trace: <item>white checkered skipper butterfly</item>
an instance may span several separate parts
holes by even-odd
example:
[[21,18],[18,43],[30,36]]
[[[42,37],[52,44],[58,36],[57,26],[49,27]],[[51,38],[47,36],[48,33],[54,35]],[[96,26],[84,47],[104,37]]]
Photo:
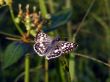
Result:
[[60,41],[60,39],[58,38],[53,39],[49,36],[43,32],[41,31],[36,35],[35,39],[35,43],[33,47],[35,52],[40,56],[45,56],[47,60],[48,58],[48,60],[51,59],[56,58],[65,53],[67,53],[71,51],[77,47],[77,44],[70,42],[64,41]]

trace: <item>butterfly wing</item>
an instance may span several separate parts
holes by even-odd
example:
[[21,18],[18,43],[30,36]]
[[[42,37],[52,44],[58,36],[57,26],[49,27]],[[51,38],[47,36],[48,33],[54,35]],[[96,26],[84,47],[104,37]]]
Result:
[[35,42],[38,42],[43,43],[41,42],[51,43],[52,42],[52,38],[45,33],[41,31],[36,35],[35,40]]
[[68,53],[74,50],[74,48],[75,50],[78,45],[76,43],[64,41],[60,41],[59,44],[62,46],[60,46],[62,50],[62,54]]
[[52,41],[51,37],[50,37],[46,34],[41,31],[41,32],[38,33],[35,38],[35,44],[33,46],[34,50],[39,56],[43,56],[47,54],[45,52],[47,48],[51,43]]
[[48,43],[42,42],[43,43],[36,42],[33,46],[35,52],[40,56],[44,56],[45,54],[45,50],[47,49]]
[[77,44],[71,42],[63,41],[58,41],[60,42],[56,43],[54,47],[52,47],[53,49],[52,48],[48,54],[47,56],[46,54],[46,59],[49,59],[47,60],[51,59],[56,58],[63,54],[68,53],[73,50],[77,47]]
[[46,59],[49,59],[47,60],[59,57],[62,53],[62,51],[60,47],[60,45],[57,45],[53,47],[47,52],[50,52],[46,55]]
[[38,33],[35,38],[35,43],[33,47],[36,53],[40,56],[46,56],[46,59],[49,59],[47,60],[52,59],[58,57],[62,54],[67,53],[73,50],[77,47],[77,44],[71,42],[63,41],[59,41],[59,39],[54,39],[54,40],[46,34],[41,31],[41,32]]

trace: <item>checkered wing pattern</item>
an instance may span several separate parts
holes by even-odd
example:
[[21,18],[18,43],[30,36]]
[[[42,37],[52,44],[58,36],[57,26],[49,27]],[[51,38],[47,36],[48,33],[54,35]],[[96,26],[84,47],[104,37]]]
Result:
[[35,41],[35,43],[33,47],[36,53],[40,56],[45,56],[47,60],[48,58],[48,60],[51,59],[56,58],[62,55],[63,54],[68,53],[73,50],[77,47],[77,44],[70,42],[65,41],[61,41],[57,38],[53,40],[54,39],[50,39],[52,38],[50,37],[46,34],[42,32],[39,32],[37,36],[36,34]]
[[51,43],[52,41],[51,37],[50,37],[46,34],[41,31],[41,32],[38,33],[35,38],[35,44],[33,45],[34,51],[40,56],[44,56],[45,54],[46,56],[45,51]]
[[77,46],[77,44],[70,42],[64,41],[60,41],[54,45],[53,46],[53,47],[50,51],[46,56],[46,59],[49,59],[47,60],[51,59],[56,58],[62,55],[62,54],[69,53],[69,52],[74,50]]

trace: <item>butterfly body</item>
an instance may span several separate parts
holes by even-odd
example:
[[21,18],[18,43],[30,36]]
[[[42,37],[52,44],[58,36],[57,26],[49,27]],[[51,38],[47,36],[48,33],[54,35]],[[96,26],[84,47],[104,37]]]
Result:
[[46,34],[41,31],[42,32],[39,32],[35,38],[35,43],[33,47],[36,53],[40,56],[45,56],[47,60],[48,58],[48,60],[51,59],[56,58],[65,53],[68,53],[77,47],[77,44],[70,42],[64,41],[60,41],[60,39],[58,38],[53,39]]

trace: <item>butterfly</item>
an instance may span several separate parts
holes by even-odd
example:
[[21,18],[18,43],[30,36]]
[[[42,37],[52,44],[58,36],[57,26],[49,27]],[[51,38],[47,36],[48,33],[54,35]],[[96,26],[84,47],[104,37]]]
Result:
[[59,37],[58,37],[54,39],[53,39],[45,33],[41,31],[36,35],[35,40],[35,44],[33,46],[35,52],[40,56],[45,56],[45,58],[49,60],[50,59],[56,58],[62,55],[63,54],[68,53],[73,50],[78,46],[76,43],[65,41],[61,41]]

